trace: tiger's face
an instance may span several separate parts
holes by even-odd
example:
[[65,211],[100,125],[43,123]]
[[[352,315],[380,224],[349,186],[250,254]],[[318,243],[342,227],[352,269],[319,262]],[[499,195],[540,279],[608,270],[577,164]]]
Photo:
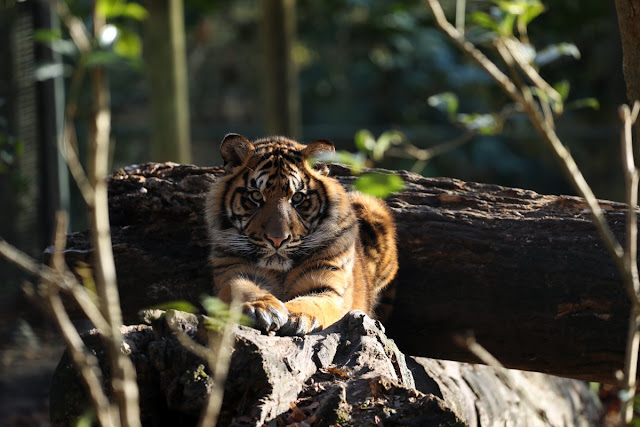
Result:
[[306,146],[285,138],[277,137],[251,142],[238,135],[228,135],[223,141],[221,149],[228,175],[223,185],[225,190],[220,202],[220,212],[227,223],[225,237],[243,255],[255,258],[257,267],[286,272],[291,269],[296,259],[320,243],[318,237],[314,238],[314,234],[323,220],[330,200],[327,188],[323,183],[324,173],[309,166],[308,159],[324,151],[333,151],[333,145],[325,141],[318,141]]

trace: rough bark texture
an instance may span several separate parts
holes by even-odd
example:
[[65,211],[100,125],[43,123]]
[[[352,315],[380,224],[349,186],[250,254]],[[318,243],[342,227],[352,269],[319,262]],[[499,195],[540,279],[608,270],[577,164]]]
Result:
[[[252,328],[238,327],[219,425],[302,425],[327,426],[336,424],[358,426],[391,425],[416,426],[451,425],[487,426],[520,425],[588,426],[597,424],[600,404],[584,382],[531,373],[505,371],[525,392],[532,404],[527,403],[511,389],[497,379],[495,370],[487,367],[423,359],[408,360],[386,336],[380,324],[359,312],[350,312],[344,319],[321,333],[292,338],[262,335]],[[207,334],[197,316],[175,312],[161,318],[152,312],[150,325],[124,326],[125,348],[135,362],[142,396],[141,409],[144,425],[193,426],[212,386],[212,375],[205,363],[179,344],[167,324],[172,323],[202,343],[207,343]],[[59,364],[52,384],[51,419],[54,426],[68,425],[87,409],[86,397],[73,366],[66,355]],[[99,338],[95,331],[84,338],[105,364]]]
[[[467,182],[446,178],[427,178],[405,172],[397,172],[406,180],[407,190],[388,199],[397,221],[400,256],[400,271],[396,281],[397,288],[391,316],[385,323],[389,334],[406,354],[462,361],[475,361],[469,353],[453,344],[452,335],[471,329],[478,340],[506,366],[604,382],[615,382],[614,372],[623,364],[629,304],[616,269],[591,222],[585,203],[577,197],[540,195],[531,191]],[[166,301],[185,299],[197,302],[203,293],[211,293],[211,273],[207,263],[207,236],[203,219],[203,203],[207,187],[222,170],[170,164],[148,164],[121,169],[110,179],[110,209],[114,249],[125,318],[134,321],[138,310]],[[89,262],[91,253],[86,235],[77,232],[68,237],[67,260],[72,267],[79,261]],[[625,205],[604,201],[602,206],[615,233],[620,236],[624,228]],[[344,168],[334,167],[334,174],[347,186],[353,179]]]

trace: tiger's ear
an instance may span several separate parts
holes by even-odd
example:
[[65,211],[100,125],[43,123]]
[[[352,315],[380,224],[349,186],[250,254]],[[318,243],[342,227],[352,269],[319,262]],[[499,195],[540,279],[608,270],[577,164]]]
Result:
[[327,140],[315,140],[307,145],[302,153],[304,160],[310,160],[313,168],[325,176],[329,174],[329,168],[327,164],[327,157],[336,151],[333,143]]
[[220,147],[222,157],[224,161],[224,167],[226,172],[230,172],[235,168],[243,164],[245,160],[255,149],[252,143],[244,137],[238,134],[230,133],[225,136]]

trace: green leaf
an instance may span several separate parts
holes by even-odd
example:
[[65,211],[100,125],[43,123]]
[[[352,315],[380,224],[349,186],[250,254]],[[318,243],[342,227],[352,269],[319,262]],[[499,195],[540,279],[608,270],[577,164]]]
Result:
[[481,27],[488,29],[492,31],[498,31],[498,25],[492,16],[485,12],[480,11],[476,11],[469,14],[469,21]]
[[139,58],[142,50],[142,44],[139,36],[132,32],[123,28],[119,28],[119,36],[115,41],[113,47],[114,52],[119,55],[131,59],[135,59]]
[[182,300],[177,301],[173,301],[160,304],[154,306],[149,309],[164,310],[170,310],[170,309],[183,312],[193,313],[197,313],[199,312],[198,308],[189,302]]
[[102,51],[94,51],[85,55],[85,64],[87,67],[102,66],[114,64],[121,61],[121,57],[114,52]]
[[366,154],[370,154],[374,149],[376,144],[376,141],[373,135],[368,129],[363,129],[358,131],[355,135],[354,140],[356,148],[358,151]]
[[342,150],[336,152],[324,153],[317,157],[314,161],[325,163],[334,163],[349,166],[354,174],[359,174],[366,162],[366,154],[359,152],[355,154]]
[[430,96],[427,101],[429,105],[439,110],[444,112],[451,118],[453,118],[457,112],[459,105],[458,97],[455,93],[451,92],[445,92]]
[[523,12],[519,17],[522,24],[527,25],[534,19],[538,16],[545,11],[545,7],[541,2],[537,1],[529,1],[527,6]]
[[203,296],[201,299],[201,303],[207,312],[209,317],[205,318],[205,323],[208,328],[218,331],[222,331],[226,324],[230,322],[235,322],[241,325],[251,325],[251,319],[240,313],[232,313],[228,305],[217,297]]
[[599,101],[595,98],[582,98],[566,103],[565,108],[568,110],[572,109],[589,108],[596,110],[599,110],[600,106]]
[[494,135],[500,132],[501,128],[501,125],[498,120],[496,114],[482,114],[474,113],[472,114],[458,114],[457,119],[458,123],[462,124],[469,130],[474,130],[483,135]]
[[148,17],[148,13],[146,9],[141,5],[137,3],[127,3],[124,8],[122,12],[122,16],[125,17],[140,21],[144,20]]
[[560,58],[567,56],[571,56],[575,59],[580,59],[581,55],[579,50],[575,44],[571,43],[560,43],[548,46],[547,46],[536,54],[535,61],[536,65],[543,66],[553,62]]
[[381,198],[385,198],[395,192],[402,191],[405,187],[404,182],[400,176],[391,174],[386,174],[375,172],[363,174],[356,179],[354,186],[358,191]]
[[228,315],[229,309],[229,305],[216,297],[206,296],[201,297],[201,303],[204,308],[209,316],[216,316],[222,313],[227,313]]
[[516,16],[512,14],[506,14],[503,18],[498,24],[498,33],[502,36],[508,37],[513,35],[513,28],[516,20]]
[[62,34],[60,30],[48,29],[39,29],[34,32],[33,37],[35,41],[43,43],[49,43],[53,41],[62,39]]
[[96,306],[98,305],[98,297],[96,285],[93,276],[93,271],[90,265],[86,263],[82,262],[78,262],[76,267],[75,272],[81,279],[83,285],[89,293],[91,299]]
[[566,80],[562,80],[554,85],[553,87],[560,95],[562,100],[564,101],[567,99],[570,92],[570,83]]
[[382,133],[375,143],[374,148],[372,152],[372,159],[375,161],[380,161],[384,157],[384,153],[393,145],[397,145],[404,139],[404,135],[400,132],[391,130],[392,131],[386,131]]
[[96,3],[96,9],[98,13],[108,19],[121,17],[134,19],[140,21],[146,19],[148,12],[142,5],[135,3],[128,3],[122,0],[98,0]]

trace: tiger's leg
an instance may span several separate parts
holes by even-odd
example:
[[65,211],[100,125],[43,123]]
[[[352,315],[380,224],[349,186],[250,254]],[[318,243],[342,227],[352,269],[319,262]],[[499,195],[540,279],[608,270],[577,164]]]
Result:
[[345,307],[343,297],[331,291],[329,291],[298,297],[285,303],[285,306],[289,312],[288,322],[281,326],[279,333],[282,335],[302,335],[323,329],[329,326],[342,318],[348,311]]
[[288,310],[282,302],[267,290],[271,287],[271,282],[266,278],[259,275],[252,271],[241,270],[230,274],[229,273],[215,277],[214,280],[217,286],[217,295],[222,301],[230,303],[233,298],[239,298],[243,303],[242,308],[244,313],[253,320],[255,328],[265,332],[276,331],[288,321],[289,315]]
[[285,283],[285,287],[288,291],[285,306],[289,312],[289,321],[282,328],[281,334],[300,335],[326,328],[340,319],[350,310],[354,308],[363,308],[354,306],[354,293],[361,283],[354,283],[353,264],[349,261],[354,258],[348,252],[345,256],[301,266],[299,271],[293,271],[288,277],[289,281]]

